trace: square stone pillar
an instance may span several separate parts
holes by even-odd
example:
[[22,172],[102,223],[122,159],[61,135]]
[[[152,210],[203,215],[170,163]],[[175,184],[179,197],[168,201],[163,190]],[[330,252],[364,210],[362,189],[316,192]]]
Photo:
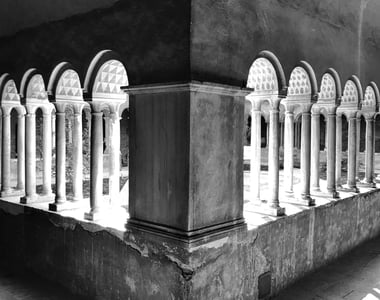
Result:
[[130,164],[129,209],[130,217],[127,226],[153,231],[157,231],[184,240],[195,239],[201,236],[228,230],[243,224],[243,140],[245,95],[252,91],[229,86],[206,83],[191,82],[187,83],[127,87],[123,90],[130,95]]

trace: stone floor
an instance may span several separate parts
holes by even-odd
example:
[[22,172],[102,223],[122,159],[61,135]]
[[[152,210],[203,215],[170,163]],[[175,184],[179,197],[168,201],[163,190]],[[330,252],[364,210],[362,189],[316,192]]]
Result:
[[283,293],[272,299],[279,300],[333,300],[337,299],[352,300],[380,300],[380,237],[377,238],[362,245],[342,257],[336,261],[302,279],[282,292]]
[[20,274],[12,273],[0,268],[0,299],[3,300],[85,300],[85,298],[81,298],[73,295],[66,290],[59,286],[46,281],[36,276],[29,274]]

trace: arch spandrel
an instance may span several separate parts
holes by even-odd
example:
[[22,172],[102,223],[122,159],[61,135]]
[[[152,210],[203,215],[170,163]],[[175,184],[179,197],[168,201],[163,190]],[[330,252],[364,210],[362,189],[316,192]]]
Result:
[[114,98],[124,100],[126,99],[126,94],[122,91],[120,87],[128,85],[128,79],[125,67],[120,61],[116,60],[109,60],[102,65],[97,73],[94,83],[92,91],[93,91],[92,98]]
[[9,74],[4,74],[0,79],[0,87],[1,103],[7,103],[11,104],[20,105],[20,95],[19,95],[15,81],[11,78]]
[[349,78],[351,79],[348,79],[344,86],[343,93],[340,105],[338,108],[339,113],[340,112],[344,112],[357,111],[360,109],[360,105],[363,97],[362,98],[362,93],[360,83],[357,78],[353,77]]
[[305,69],[301,67],[297,67],[295,68],[294,68],[290,76],[290,78],[288,88],[288,98],[298,97],[302,97],[306,99],[312,98],[311,97],[311,84],[310,79]]
[[274,67],[268,59],[262,57],[258,57],[253,63],[249,71],[249,74],[247,82],[247,87],[254,89],[254,93],[267,94],[274,94],[274,95],[278,94],[278,82],[276,72]]
[[337,91],[335,81],[332,75],[328,73],[325,73],[322,78],[320,91],[319,95],[318,102],[325,102],[331,104],[335,104],[336,97],[336,93]]
[[27,86],[26,95],[26,99],[29,100],[34,100],[44,102],[48,102],[47,92],[46,91],[45,86],[42,75],[40,74],[36,74],[31,77],[31,78]]
[[65,70],[58,81],[55,93],[56,100],[59,101],[72,100],[81,101],[83,100],[83,96],[79,75],[74,70],[70,69],[66,70]]
[[374,113],[376,112],[377,104],[377,99],[376,94],[374,88],[370,85],[366,87],[364,95],[364,98],[362,102],[362,106],[361,111],[364,113]]

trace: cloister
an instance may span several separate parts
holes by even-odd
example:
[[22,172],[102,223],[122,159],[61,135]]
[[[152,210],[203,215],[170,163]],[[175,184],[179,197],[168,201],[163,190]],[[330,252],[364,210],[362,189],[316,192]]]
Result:
[[57,1],[48,8],[36,0],[33,11],[29,2],[19,1],[24,11],[4,17],[10,22],[16,14],[24,16],[16,21],[21,31],[0,28],[0,268],[30,272],[62,286],[75,294],[93,299],[270,299],[295,282],[363,243],[380,235],[380,142],[380,105],[378,61],[380,43],[377,1],[317,1],[261,0],[249,1],[171,0]]

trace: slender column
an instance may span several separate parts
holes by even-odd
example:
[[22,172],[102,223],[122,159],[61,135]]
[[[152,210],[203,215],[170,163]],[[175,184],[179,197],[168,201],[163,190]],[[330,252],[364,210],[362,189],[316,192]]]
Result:
[[373,148],[374,142],[373,143],[374,137],[373,131],[374,127],[374,121],[372,117],[367,117],[366,120],[366,140],[365,161],[365,183],[369,184],[372,187],[374,187],[373,175],[374,157],[374,146]]
[[269,194],[268,206],[271,214],[278,215],[284,215],[284,209],[279,206],[279,141],[278,137],[279,131],[279,111],[278,107],[275,107],[270,110],[270,119],[269,126],[270,130],[269,137],[268,167],[269,189],[270,189]]
[[56,111],[56,131],[55,135],[56,139],[56,190],[55,203],[49,205],[49,209],[55,211],[59,210],[59,206],[63,205],[66,201],[66,156],[66,147],[65,124],[65,112],[60,112]]
[[341,188],[342,186],[341,172],[342,168],[342,116],[337,114],[336,119],[336,167],[335,171],[336,183],[337,188]]
[[103,128],[103,113],[99,112],[93,111],[91,121],[91,147],[90,180],[90,205],[91,209],[89,213],[85,213],[85,218],[91,220],[95,220],[100,218],[100,206],[103,194]]
[[270,134],[270,123],[269,121],[269,125],[267,121],[266,126],[266,148],[270,147],[269,146],[269,142],[270,136],[269,138]]
[[23,114],[19,114],[18,117],[17,143],[17,164],[18,174],[17,179],[17,189],[23,191],[25,188],[25,117]]
[[252,110],[251,125],[251,147],[250,170],[250,185],[252,198],[254,203],[258,205],[261,203],[260,196],[260,179],[261,157],[261,112],[257,110]]
[[284,122],[280,122],[280,148],[284,146]]
[[357,123],[355,124],[357,125],[356,130],[356,154],[355,165],[355,169],[356,179],[359,180],[359,176],[360,156],[360,151],[361,133],[361,118],[359,115],[356,120]]
[[2,118],[3,127],[2,130],[2,138],[3,136],[2,145],[2,165],[1,163],[2,171],[2,181],[1,196],[9,195],[11,188],[11,117],[9,112],[4,112]]
[[21,198],[21,203],[28,203],[33,201],[36,197],[36,136],[36,117],[34,112],[32,113],[27,113],[26,118],[26,137],[25,141],[26,155],[25,159],[26,165],[26,169],[25,184],[26,182],[25,196]]
[[[325,140],[324,151],[327,151],[328,149],[328,145],[327,147],[328,141],[328,126],[327,122],[328,122],[325,118],[325,132],[324,130],[325,136]],[[334,118],[334,129],[335,127],[335,116]],[[335,140],[334,143],[335,145]]]
[[314,205],[314,201],[310,196],[310,161],[311,131],[310,122],[311,124],[310,112],[302,112],[301,143],[301,201],[308,205]]
[[319,180],[319,176],[320,176],[319,172],[320,154],[320,116],[319,112],[314,112],[312,113],[311,136],[311,185],[312,191],[320,191]]
[[[336,180],[335,176],[336,164],[336,113],[328,113],[327,118],[326,130],[327,142],[326,146],[327,148],[327,190],[329,194],[332,198],[339,198],[339,195],[336,190]],[[340,136],[340,142],[341,140],[341,133]]]
[[117,112],[112,112],[109,119],[110,133],[109,146],[110,152],[109,150],[110,155],[109,172],[109,191],[111,203],[116,205],[121,203],[119,198],[120,186],[120,118]]
[[285,121],[284,144],[284,174],[285,192],[293,195],[293,178],[294,156],[294,115],[292,111],[286,111],[285,116]]
[[82,117],[81,113],[77,112],[74,115],[73,139],[73,168],[74,166],[73,175],[73,200],[76,201],[83,199],[83,157],[82,150],[83,146],[82,135]]
[[43,117],[43,195],[51,196],[52,192],[51,185],[51,179],[52,157],[52,139],[51,114],[44,114]]
[[347,178],[347,182],[348,188],[354,192],[358,192],[358,190],[356,186],[356,161],[357,139],[357,132],[356,130],[357,120],[355,115],[349,117],[349,121],[348,144],[348,165],[347,169],[348,171]]

